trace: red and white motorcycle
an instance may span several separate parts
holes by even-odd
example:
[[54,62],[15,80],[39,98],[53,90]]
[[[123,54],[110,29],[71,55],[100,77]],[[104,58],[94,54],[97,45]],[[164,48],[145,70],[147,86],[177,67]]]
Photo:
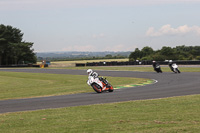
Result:
[[113,92],[113,90],[114,90],[112,85],[109,83],[108,82],[105,78],[101,77],[93,78],[95,77],[90,76],[87,82],[87,83],[90,87],[91,85],[95,92],[96,91],[97,93],[106,92],[104,91]]

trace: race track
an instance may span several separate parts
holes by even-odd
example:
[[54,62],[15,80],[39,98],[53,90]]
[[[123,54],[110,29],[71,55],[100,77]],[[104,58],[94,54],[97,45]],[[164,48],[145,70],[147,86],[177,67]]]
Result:
[[[141,72],[119,71],[96,71],[101,75],[105,76],[120,77],[128,77],[145,78],[154,79],[158,81],[157,83],[145,86],[144,86],[115,90],[111,93],[104,93],[98,94],[94,92],[90,93],[86,93],[69,95],[56,96],[24,99],[4,100],[0,100],[0,113],[13,112],[42,109],[53,108],[68,107],[72,106],[87,105],[104,103],[108,103],[124,101],[136,100],[151,99],[168,97],[179,96],[185,95],[200,94],[200,73],[191,72],[187,72],[179,74],[176,74],[171,72],[167,72],[158,74],[154,72]],[[0,71],[26,72],[37,73],[44,73],[63,74],[86,75],[85,70],[76,70],[54,69],[0,69]]]

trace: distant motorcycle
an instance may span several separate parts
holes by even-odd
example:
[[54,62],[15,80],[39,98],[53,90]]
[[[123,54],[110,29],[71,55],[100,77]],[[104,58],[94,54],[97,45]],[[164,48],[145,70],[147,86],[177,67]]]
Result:
[[178,66],[176,63],[174,63],[170,66],[172,67],[172,71],[175,73],[180,73],[180,69],[179,71]]
[[153,66],[154,70],[158,73],[162,73],[161,67],[160,67],[159,63],[158,63],[155,61],[153,61]]
[[153,69],[158,73],[162,73],[162,71],[160,65],[155,65],[157,66]]
[[87,84],[93,88],[95,92],[96,90],[97,93],[101,93],[106,91],[110,92],[114,92],[112,91],[114,90],[112,85],[109,83],[108,82],[105,78],[101,77],[93,78],[95,77],[90,77],[90,79],[88,79]]

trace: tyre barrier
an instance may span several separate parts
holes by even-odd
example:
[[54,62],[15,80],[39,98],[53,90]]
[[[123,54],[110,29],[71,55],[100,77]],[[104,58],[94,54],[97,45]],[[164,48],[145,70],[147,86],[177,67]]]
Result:
[[[27,64],[24,64],[20,65],[0,65],[0,68],[12,68],[25,67],[41,67],[41,65]],[[48,67],[48,64],[44,64],[43,67],[44,69],[44,67]]]
[[[76,63],[76,67],[92,66],[117,66],[132,65],[152,65],[152,61],[134,61],[120,62],[115,61],[111,62],[98,62],[82,63]],[[198,61],[172,61],[178,64],[179,65],[200,65],[200,60]],[[161,65],[168,65],[169,62],[167,61],[156,61]]]

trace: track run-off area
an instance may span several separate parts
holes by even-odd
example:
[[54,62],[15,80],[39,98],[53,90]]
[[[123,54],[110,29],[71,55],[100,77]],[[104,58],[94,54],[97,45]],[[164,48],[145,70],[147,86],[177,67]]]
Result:
[[[105,76],[120,77],[126,77],[145,78],[152,79],[156,81],[156,83],[143,86],[140,86],[124,88],[114,90],[114,92],[110,93],[105,93],[97,94],[96,92],[86,93],[67,95],[56,96],[42,97],[22,99],[0,100],[0,113],[14,112],[23,111],[35,110],[53,108],[69,107],[74,106],[86,105],[107,103],[127,101],[134,100],[140,100],[162,98],[196,94],[200,94],[200,72],[184,72],[180,74],[176,74],[171,72],[158,73],[154,72],[145,72],[123,71],[96,71],[101,75]],[[83,75],[87,75],[85,70],[79,70],[57,69],[0,69],[0,71],[20,72],[35,73],[41,73],[62,74]]]

